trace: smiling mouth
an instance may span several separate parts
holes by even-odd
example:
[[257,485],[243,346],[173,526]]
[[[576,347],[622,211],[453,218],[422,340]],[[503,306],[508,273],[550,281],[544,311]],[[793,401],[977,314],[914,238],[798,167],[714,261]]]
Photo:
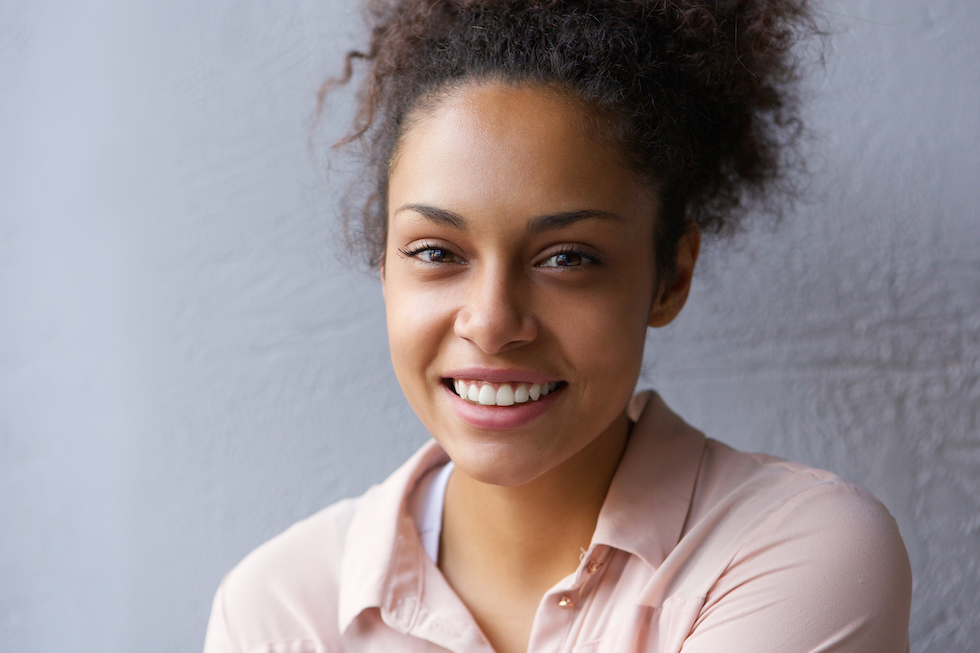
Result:
[[484,406],[499,406],[503,407],[535,402],[551,393],[561,389],[567,384],[563,382],[553,382],[541,384],[535,383],[494,383],[476,380],[452,379],[443,380],[454,392],[458,396],[471,403]]

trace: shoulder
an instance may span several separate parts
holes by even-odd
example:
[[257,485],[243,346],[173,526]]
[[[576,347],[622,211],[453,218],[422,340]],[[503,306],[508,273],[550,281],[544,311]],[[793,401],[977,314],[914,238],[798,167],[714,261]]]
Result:
[[716,442],[708,441],[692,513],[691,534],[702,539],[715,570],[705,588],[706,600],[691,649],[698,652],[696,641],[709,650],[723,641],[747,641],[749,650],[809,650],[824,642],[838,642],[828,650],[901,651],[906,650],[912,578],[908,558],[897,524],[883,504],[865,490],[826,471],[764,455],[739,453]]
[[225,576],[215,598],[205,646],[205,651],[249,651],[261,642],[319,640],[324,631],[336,630],[339,579],[348,528],[356,512],[360,499],[344,499],[297,523],[254,550]]
[[342,500],[299,522],[253,551],[225,576],[215,596],[206,637],[205,653],[246,652],[313,649],[318,651],[342,648],[341,622],[346,624],[364,608],[378,605],[393,550],[405,521],[404,508],[407,498],[415,484],[433,465],[449,459],[439,446],[430,440],[381,484],[373,486],[358,498]]
[[834,551],[832,559],[837,567],[844,568],[850,562],[863,565],[874,559],[887,558],[907,565],[907,556],[896,522],[884,505],[870,493],[830,472],[767,455],[741,453],[710,439],[706,443],[704,458],[692,503],[690,529],[709,526],[711,531],[723,530],[735,556],[754,543],[766,542],[774,547],[791,549],[802,558],[827,558],[827,551]]
[[258,547],[243,559],[227,576],[226,586],[240,596],[259,594],[275,596],[283,590],[303,590],[312,585],[321,586],[337,577],[344,549],[347,530],[360,500],[356,498],[342,500],[291,526],[287,530]]

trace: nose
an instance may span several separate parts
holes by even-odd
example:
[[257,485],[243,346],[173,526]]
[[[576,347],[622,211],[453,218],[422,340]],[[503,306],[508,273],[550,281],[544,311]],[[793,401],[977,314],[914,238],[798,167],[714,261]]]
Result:
[[505,352],[519,347],[534,340],[538,330],[537,321],[530,310],[528,294],[522,284],[519,276],[502,265],[489,265],[473,272],[467,287],[463,305],[457,314],[454,324],[454,334],[472,343],[485,353],[491,355]]

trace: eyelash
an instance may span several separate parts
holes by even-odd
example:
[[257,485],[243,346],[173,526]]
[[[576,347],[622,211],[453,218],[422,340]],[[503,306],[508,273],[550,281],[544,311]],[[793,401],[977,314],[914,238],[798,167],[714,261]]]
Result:
[[[450,256],[459,259],[458,255],[457,255],[448,248],[425,242],[421,242],[417,247],[409,249],[407,248],[404,249],[400,248],[399,251],[402,255],[408,258],[418,258],[418,255],[427,251],[441,251],[446,253]],[[438,264],[441,262],[425,261],[421,262],[428,263]]]

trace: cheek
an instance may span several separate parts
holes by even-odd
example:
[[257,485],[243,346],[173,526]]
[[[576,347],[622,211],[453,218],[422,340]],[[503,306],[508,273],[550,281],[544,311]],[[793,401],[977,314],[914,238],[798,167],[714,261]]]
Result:
[[408,391],[409,387],[425,382],[424,371],[435,358],[441,344],[451,330],[451,322],[449,318],[444,295],[415,287],[410,284],[391,281],[386,283],[385,296],[386,318],[392,363],[400,383]]
[[574,370],[586,381],[593,380],[586,388],[592,390],[606,389],[617,392],[625,386],[627,393],[631,393],[640,368],[647,329],[648,306],[643,302],[636,301],[636,296],[620,295],[612,293],[597,293],[585,298],[565,302],[553,311],[549,329],[560,343],[565,357]]
[[647,330],[645,316],[618,306],[603,306],[598,310],[590,313],[584,318],[587,325],[579,347],[588,352],[596,359],[596,364],[613,372],[625,372],[635,366],[639,367]]
[[650,308],[653,284],[645,270],[618,270],[598,284],[566,296],[561,306],[552,306],[564,330],[583,348],[593,348],[598,355],[604,349],[611,354],[628,355],[645,341]]

